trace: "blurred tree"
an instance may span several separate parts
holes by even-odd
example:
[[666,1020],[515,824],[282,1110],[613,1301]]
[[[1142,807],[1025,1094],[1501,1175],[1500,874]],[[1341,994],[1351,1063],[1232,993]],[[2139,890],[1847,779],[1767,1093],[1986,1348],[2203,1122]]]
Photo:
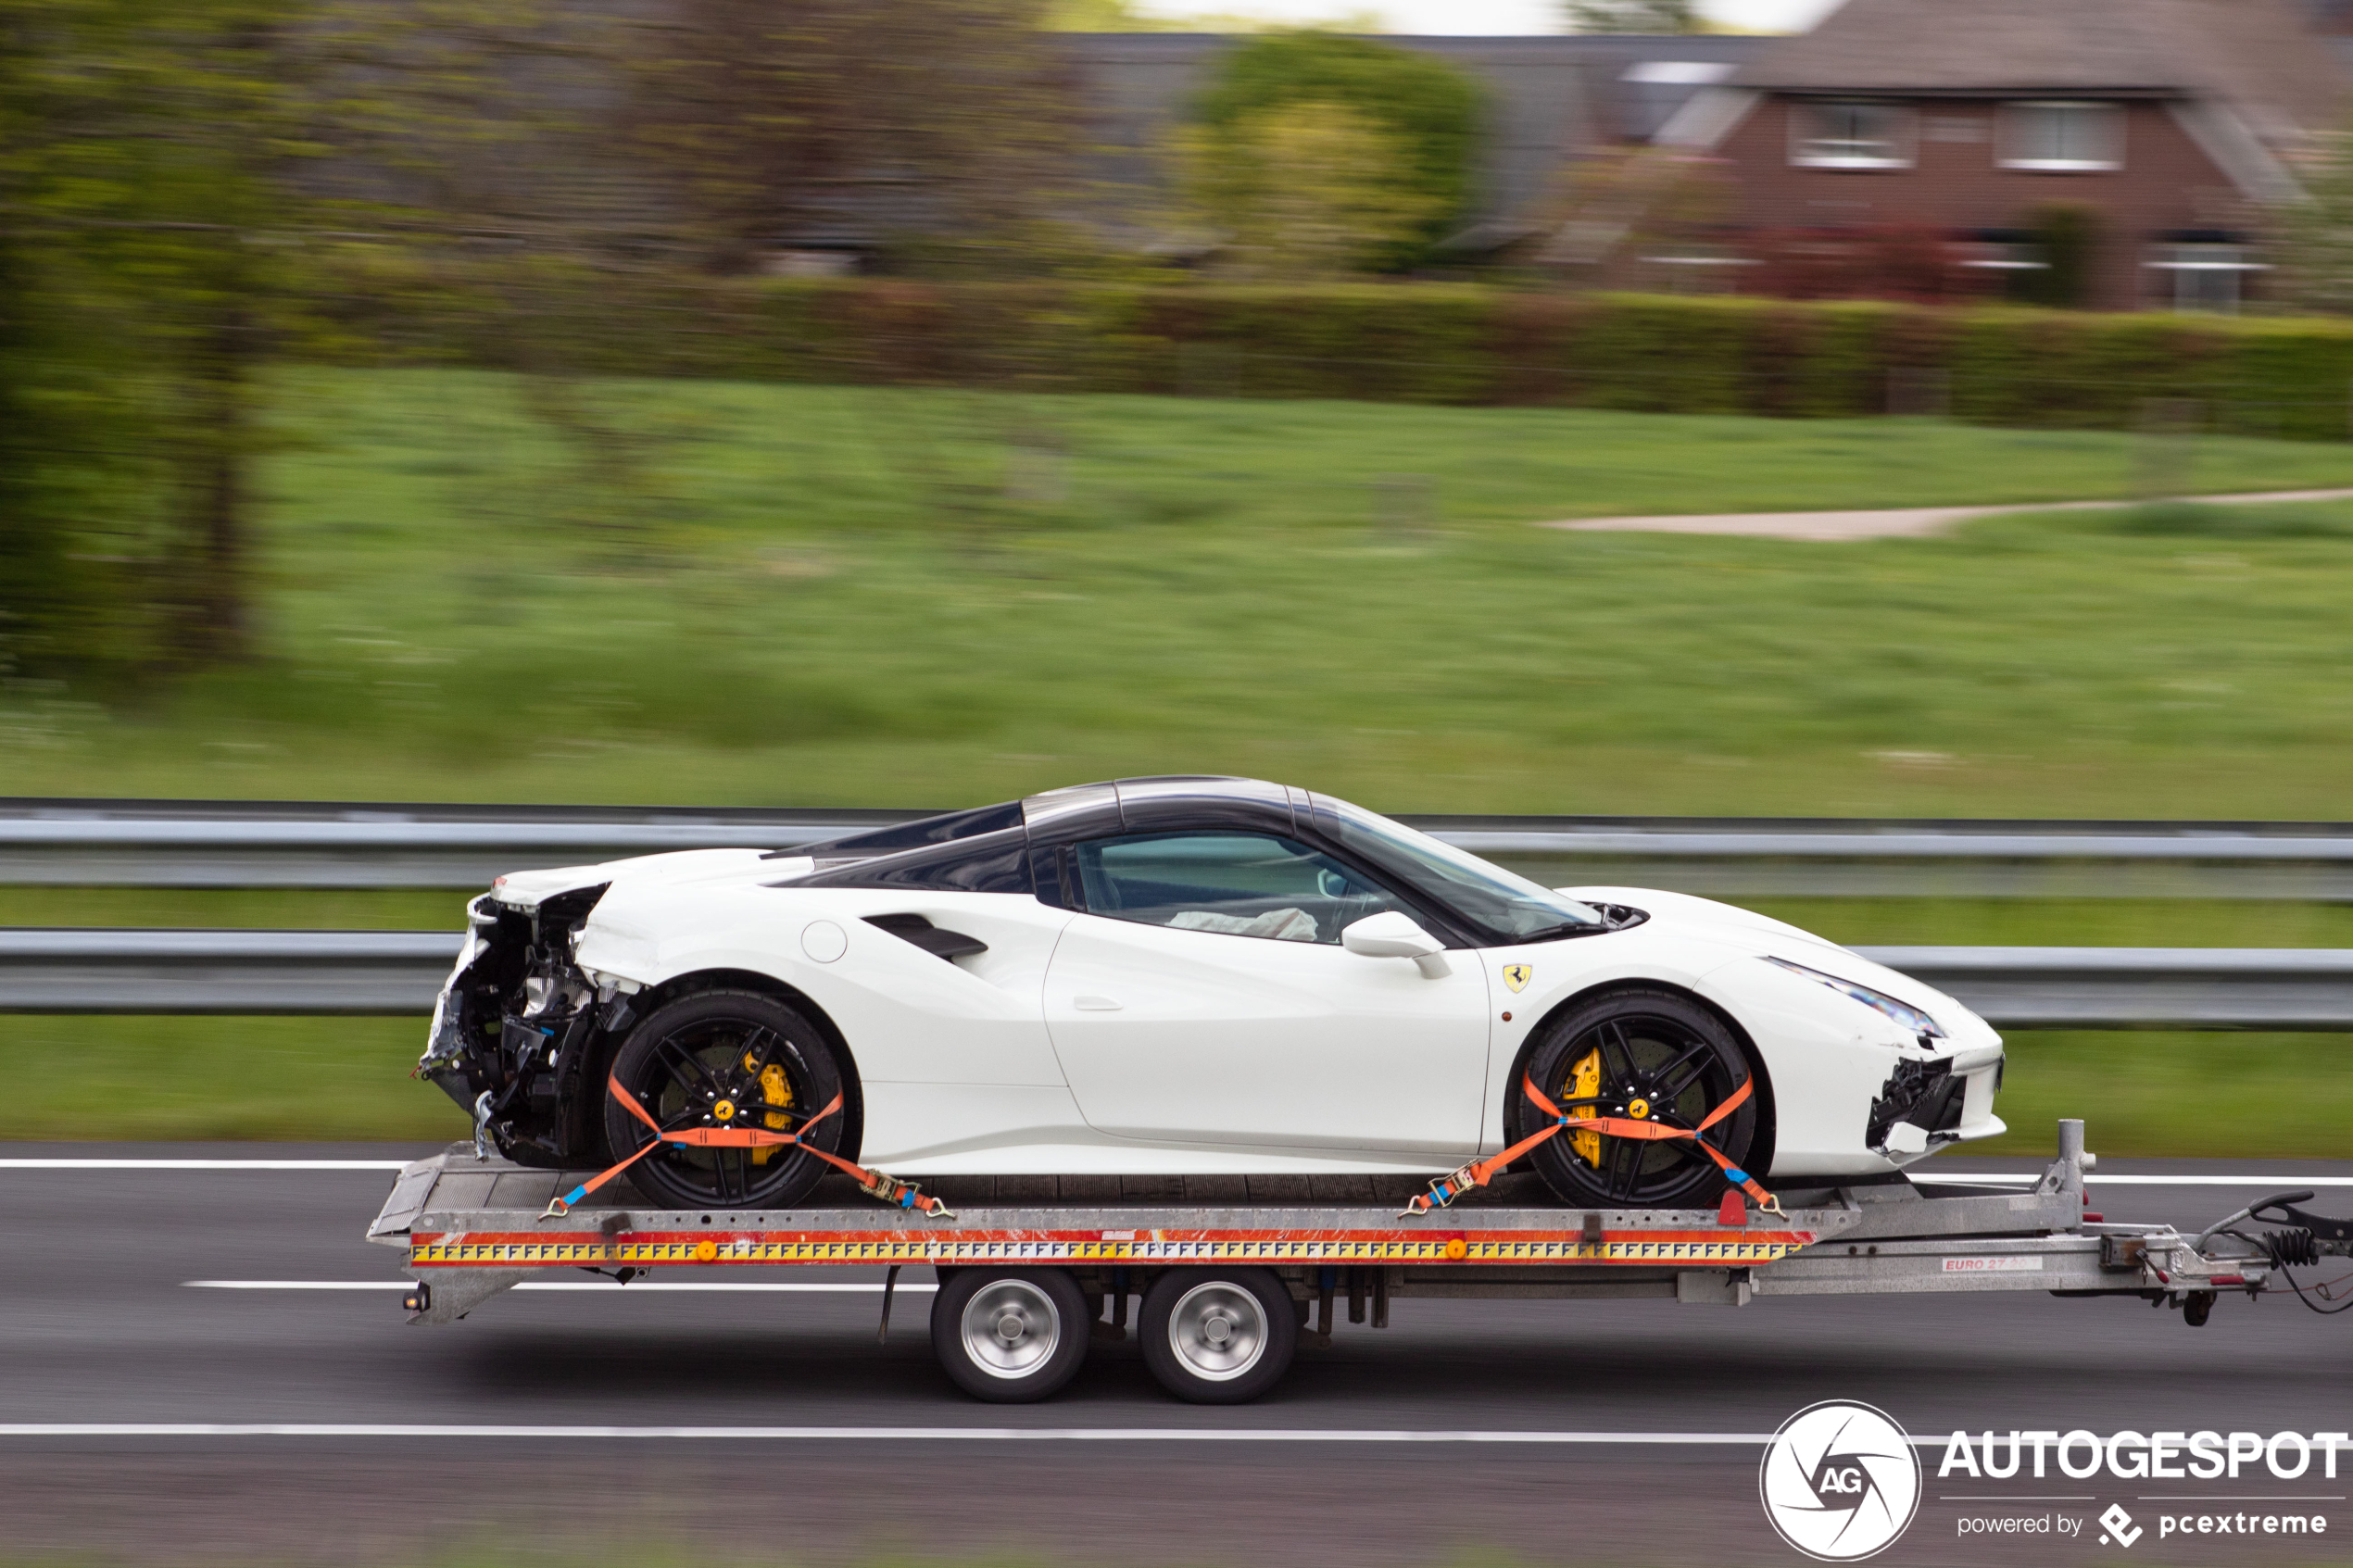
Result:
[[1411,150],[1400,136],[1355,108],[1328,101],[1277,103],[1210,131],[1195,130],[1183,142],[1187,191],[1245,272],[1265,277],[1305,278],[1366,270],[1421,242],[1432,217],[1445,217],[1441,196],[1397,175],[1410,161]]
[[[1468,76],[1441,59],[1371,41],[1309,31],[1291,31],[1257,38],[1228,52],[1214,82],[1196,105],[1196,126],[1186,132],[1183,146],[1192,189],[1203,193],[1262,191],[1252,210],[1272,219],[1277,201],[1291,201],[1295,217],[1314,207],[1327,236],[1293,254],[1353,255],[1359,268],[1386,270],[1408,267],[1459,221],[1472,196],[1470,162],[1483,109],[1479,89]],[[1287,159],[1317,188],[1317,194],[1277,192],[1262,183]],[[1378,243],[1334,246],[1329,236],[1342,228],[1365,235],[1367,223],[1390,225],[1390,235]],[[1390,187],[1378,201],[1362,188],[1369,177]],[[1384,157],[1386,169],[1371,176],[1365,159]],[[1262,229],[1255,243],[1272,243]]]
[[0,485],[9,572],[0,590],[0,627],[22,668],[136,667],[239,657],[247,646],[249,384],[281,257],[268,237],[285,213],[277,170],[296,152],[278,0],[0,0],[0,263],[10,283],[0,317],[0,401],[8,414]]
[[2284,217],[2280,246],[2283,268],[2279,281],[2281,296],[2300,309],[2353,314],[2353,132],[2339,131],[2317,137],[2296,170],[2308,199],[2288,207]]
[[1573,31],[1587,33],[1672,34],[1696,33],[1707,31],[1707,24],[1698,12],[1696,0],[1566,0],[1567,19]]
[[632,128],[684,199],[683,220],[710,268],[725,272],[755,270],[770,252],[906,245],[951,261],[987,263],[1050,222],[1071,140],[1072,117],[1064,69],[1040,22],[1043,0],[672,0],[663,12],[642,22],[629,46],[635,93]]

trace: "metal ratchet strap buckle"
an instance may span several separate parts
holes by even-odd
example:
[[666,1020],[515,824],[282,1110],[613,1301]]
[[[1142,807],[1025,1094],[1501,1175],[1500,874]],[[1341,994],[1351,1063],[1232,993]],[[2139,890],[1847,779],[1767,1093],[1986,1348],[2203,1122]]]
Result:
[[1478,1175],[1478,1161],[1473,1161],[1442,1177],[1433,1178],[1426,1194],[1416,1196],[1405,1210],[1400,1211],[1398,1218],[1412,1217],[1449,1206],[1455,1199],[1482,1184]]
[[924,1195],[916,1184],[901,1181],[879,1171],[869,1171],[864,1173],[871,1179],[861,1184],[861,1190],[887,1204],[921,1212],[928,1217],[952,1220],[956,1217],[939,1199]]

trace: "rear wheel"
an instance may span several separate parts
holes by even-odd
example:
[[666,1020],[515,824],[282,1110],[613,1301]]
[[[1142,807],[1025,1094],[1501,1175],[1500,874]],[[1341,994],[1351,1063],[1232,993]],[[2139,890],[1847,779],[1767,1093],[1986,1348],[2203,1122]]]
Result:
[[[1612,993],[1579,1005],[1552,1024],[1528,1059],[1527,1073],[1563,1113],[1654,1123],[1664,1127],[1695,1130],[1752,1076],[1753,1067],[1733,1033],[1711,1011],[1675,992],[1644,990]],[[1529,1160],[1565,1203],[1595,1208],[1667,1207],[1714,1202],[1728,1184],[1719,1166],[1689,1138],[1648,1140],[1579,1129],[1557,1134],[1531,1150]],[[1736,1166],[1743,1165],[1755,1146],[1761,1112],[1761,1083],[1740,1107],[1707,1129],[1704,1138]],[[1516,1083],[1512,1094],[1513,1142],[1542,1126],[1546,1119]]]
[[1297,1345],[1297,1309],[1286,1287],[1271,1272],[1261,1269],[1186,1269],[1161,1275],[1146,1294],[1139,1315],[1139,1330],[1146,1365],[1165,1390],[1190,1402],[1228,1404],[1251,1401],[1273,1386],[1289,1368]]
[[[838,1149],[848,1123],[841,1110],[811,1125],[811,1122],[843,1088],[843,1074],[829,1042],[802,1014],[774,997],[745,991],[711,991],[688,996],[656,1009],[623,1044],[612,1061],[611,1079],[665,1132],[711,1127],[789,1132],[808,1127],[811,1146],[831,1152]],[[829,1167],[793,1145],[715,1149],[666,1143],[630,1167],[631,1180],[652,1200],[677,1208],[786,1206],[804,1198]],[[625,1160],[654,1139],[653,1131],[598,1085],[605,1131],[613,1161]]]
[[932,1305],[931,1332],[935,1355],[950,1377],[967,1393],[988,1402],[1030,1402],[1049,1397],[1069,1384],[1084,1361],[1092,1327],[1086,1297],[1067,1273],[1058,1270],[1011,1270],[976,1267],[958,1270],[943,1278]]

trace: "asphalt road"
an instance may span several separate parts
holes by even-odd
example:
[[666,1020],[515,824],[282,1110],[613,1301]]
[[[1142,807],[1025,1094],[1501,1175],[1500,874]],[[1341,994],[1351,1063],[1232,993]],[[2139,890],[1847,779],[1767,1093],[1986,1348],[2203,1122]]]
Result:
[[[1130,1343],[1098,1347],[1073,1391],[1042,1407],[982,1407],[955,1393],[929,1359],[923,1296],[901,1296],[890,1343],[877,1347],[872,1293],[698,1294],[617,1287],[504,1295],[447,1328],[406,1325],[394,1291],[192,1288],[188,1280],[396,1282],[402,1255],[359,1238],[390,1181],[386,1172],[0,1169],[0,1509],[11,1553],[81,1552],[140,1562],[410,1562],[484,1545],[619,1561],[659,1549],[712,1562],[1011,1561],[1193,1564],[1268,1561],[1428,1565],[1475,1558],[1626,1562],[1801,1562],[1764,1524],[1754,1446],[1439,1441],[1428,1433],[1768,1434],[1802,1407],[1828,1398],[1870,1401],[1919,1436],[2007,1430],[2353,1430],[2353,1314],[2330,1322],[2284,1298],[2225,1298],[2203,1330],[2138,1302],[2016,1297],[1759,1301],[1743,1310],[1640,1303],[1397,1301],[1390,1330],[1341,1326],[1330,1349],[1307,1351],[1275,1396],[1238,1411],[1181,1406],[1157,1391]],[[2326,1516],[2339,1541],[2140,1537],[2128,1556],[2171,1562],[2326,1562],[2353,1556],[2353,1461],[2284,1482],[2254,1465],[2234,1483],[1940,1479],[1931,1448],[1924,1504],[1885,1562],[2107,1561],[2095,1515],[2119,1501],[2148,1528],[2166,1497]],[[921,1428],[1117,1433],[1112,1439],[377,1436],[29,1436],[21,1425],[61,1423]],[[2094,1197],[2108,1218],[2206,1223],[2266,1188],[2102,1185]],[[409,1149],[0,1145],[0,1155],[399,1158]],[[2353,1162],[2116,1162],[2103,1172],[2352,1175]],[[2090,1519],[2080,1537],[1959,1537],[1960,1520],[2007,1513]],[[1266,1434],[1425,1434],[1397,1441],[1265,1440]],[[2353,1185],[2312,1206],[2353,1211]]]

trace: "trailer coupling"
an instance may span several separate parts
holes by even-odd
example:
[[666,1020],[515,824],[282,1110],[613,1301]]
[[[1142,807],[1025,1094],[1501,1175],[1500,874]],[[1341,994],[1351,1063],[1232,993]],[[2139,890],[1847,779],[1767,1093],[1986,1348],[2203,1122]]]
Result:
[[[2314,1191],[2304,1189],[2273,1195],[2244,1208],[2208,1228],[2192,1244],[2195,1250],[2223,1265],[2239,1255],[2231,1244],[2246,1248],[2241,1277],[2218,1273],[2210,1283],[2246,1287],[2252,1296],[2267,1286],[2269,1274],[2274,1274],[2310,1310],[2327,1316],[2353,1308],[2353,1295],[2345,1277],[2307,1286],[2290,1273],[2295,1268],[2318,1266],[2323,1258],[2353,1258],[2353,1222],[2315,1214],[2297,1206],[2314,1198]],[[2214,1297],[2208,1292],[2201,1305],[2183,1304],[2187,1322],[2202,1323]],[[2241,1227],[2252,1223],[2268,1228],[2250,1231]]]

